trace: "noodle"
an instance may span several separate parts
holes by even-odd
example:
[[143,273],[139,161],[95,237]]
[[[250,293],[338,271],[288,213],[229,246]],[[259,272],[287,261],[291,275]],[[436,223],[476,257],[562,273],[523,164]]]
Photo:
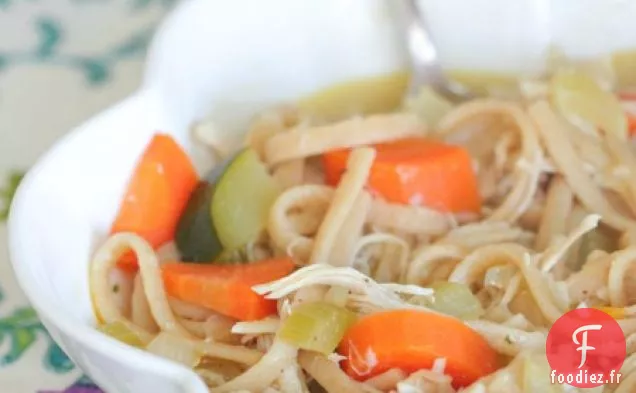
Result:
[[582,169],[581,161],[574,149],[564,130],[567,126],[563,124],[563,120],[559,119],[546,101],[539,101],[530,107],[529,112],[536,123],[546,147],[551,156],[575,195],[590,211],[600,214],[606,223],[619,230],[626,230],[634,226],[633,222],[623,217],[611,207],[598,188]]
[[272,240],[277,247],[285,251],[290,255],[300,260],[308,260],[313,247],[313,239],[298,232],[293,226],[287,217],[287,213],[295,207],[309,204],[320,203],[329,204],[333,196],[333,189],[329,187],[317,185],[305,185],[292,188],[286,191],[279,196],[272,207],[268,224],[268,231]]
[[279,164],[273,173],[273,176],[283,188],[283,189],[287,189],[296,186],[300,185],[303,183],[305,168],[304,160],[300,159],[297,159],[286,162]]
[[455,264],[464,258],[466,253],[462,248],[454,245],[426,245],[414,251],[406,278],[406,282],[412,284],[418,284],[428,282],[434,271],[439,265],[449,260],[454,262]]
[[[161,252],[173,252],[169,260],[178,259],[173,249],[155,251],[142,237],[129,233],[112,234],[96,252],[90,264],[90,284],[96,312],[104,324],[121,324],[155,353],[185,364],[200,375],[213,392],[312,393],[316,384],[329,393],[377,393],[385,390],[398,393],[522,392],[527,362],[544,355],[548,331],[556,320],[574,307],[614,307],[626,338],[628,358],[622,368],[623,380],[601,391],[620,393],[636,390],[636,287],[630,282],[636,259],[636,151],[621,138],[559,112],[547,99],[544,92],[514,103],[490,98],[473,100],[453,107],[429,132],[415,113],[405,112],[354,117],[331,123],[310,118],[293,106],[282,106],[256,117],[248,133],[247,143],[282,190],[274,199],[260,225],[263,233],[244,244],[246,264],[264,258],[291,258],[300,268],[272,282],[249,282],[245,288],[271,301],[272,315],[260,320],[238,320],[194,303],[181,301],[166,294],[160,268]],[[347,310],[360,317],[385,310],[408,310],[442,314],[473,329],[503,360],[501,368],[458,390],[453,386],[453,357],[435,357],[432,366],[409,370],[390,364],[372,374],[372,367],[355,371],[360,375],[374,375],[363,382],[352,379],[338,364],[355,353],[312,352],[281,334],[299,305],[316,301]],[[478,184],[480,204],[468,211],[440,211],[422,203],[397,203],[377,187],[387,170],[395,170],[401,183],[385,187],[417,187],[408,183],[409,172],[383,155],[384,142],[423,137],[465,148],[473,162],[465,165]],[[115,296],[110,276],[120,256],[131,250],[137,257],[139,272],[130,278],[131,294]],[[322,153],[350,148],[346,169],[335,187],[325,184],[330,169],[321,162]],[[225,155],[212,133],[212,125],[197,125],[197,137]],[[621,239],[614,245],[602,243],[606,232]],[[444,304],[439,287],[449,291],[451,300]],[[433,187],[443,195],[446,177]],[[458,312],[469,305],[470,313]],[[440,168],[453,162],[440,161]]]
[[158,262],[154,252],[145,241],[133,234],[122,233],[111,236],[97,251],[91,264],[90,279],[93,290],[97,313],[102,317],[105,322],[121,322],[141,336],[147,336],[148,333],[123,317],[112,301],[109,291],[108,280],[108,272],[115,264],[119,256],[130,249],[134,251],[137,257],[141,272],[142,281],[151,312],[157,324],[162,330],[179,334],[191,338],[191,334],[178,323],[168,304],[163,287],[163,282],[158,270]]
[[331,265],[338,266],[345,266],[353,263],[356,253],[355,247],[363,232],[366,217],[369,211],[371,204],[371,196],[363,190],[358,196],[341,227],[339,230],[330,252],[329,261]]
[[239,390],[244,390],[252,392],[261,391],[265,389],[275,381],[287,366],[293,364],[297,351],[298,350],[276,339],[271,349],[255,364],[246,372],[226,383],[217,387],[211,389],[211,393],[216,393],[231,392]]
[[629,277],[627,273],[633,262],[636,262],[636,248],[632,247],[618,252],[614,255],[609,272],[608,285],[609,296],[611,305],[617,307],[623,307],[627,306],[625,291],[625,281],[627,277]]
[[134,324],[139,326],[150,333],[155,333],[159,331],[159,328],[153,319],[147,299],[144,292],[141,276],[137,274],[134,280],[133,294],[131,300],[132,307],[131,308],[131,319]]
[[541,152],[535,126],[525,112],[518,106],[510,103],[487,100],[476,100],[460,106],[444,118],[439,125],[442,135],[449,133],[460,124],[477,115],[492,114],[506,115],[514,120],[522,137],[522,155],[515,171],[516,184],[504,202],[490,215],[489,219],[495,221],[515,221],[528,208],[537,188],[537,183],[541,170],[538,163],[541,159]]
[[340,369],[336,363],[332,362],[324,357],[311,352],[301,351],[298,358],[299,363],[305,371],[315,379],[325,388],[328,393],[338,393],[342,392],[353,393],[379,393],[380,391],[375,389],[370,386],[366,386],[352,380]]
[[530,290],[537,304],[546,318],[552,322],[556,321],[563,313],[552,296],[552,292],[546,280],[538,269],[534,266],[530,260],[530,255],[526,249],[516,244],[503,244],[495,245],[485,246],[475,251],[469,255],[461,262],[457,266],[449,278],[450,282],[462,282],[468,284],[475,281],[479,277],[483,275],[488,268],[500,264],[504,261],[512,263],[518,268]]
[[573,203],[573,197],[569,187],[562,177],[557,176],[551,181],[548,193],[545,208],[542,215],[542,219],[540,224],[535,243],[535,250],[542,251],[547,248],[551,239],[566,232],[566,225]]
[[368,219],[369,222],[376,226],[389,228],[398,229],[407,233],[412,233],[432,235],[439,235],[447,232],[452,226],[452,222],[450,218],[441,213],[427,208],[421,207],[405,206],[392,204],[379,200],[375,200],[372,204]]
[[390,141],[412,136],[423,135],[425,131],[422,124],[415,115],[405,114],[392,114],[388,115],[377,115],[366,118],[355,118],[332,125],[320,126],[306,129],[298,128],[285,133],[277,134],[268,139],[265,145],[265,161],[271,165],[295,159],[317,155],[326,151]]
[[394,368],[387,371],[379,375],[370,378],[365,381],[365,384],[382,391],[388,391],[396,387],[399,382],[403,380],[408,376],[406,373],[399,369]]
[[341,227],[367,180],[368,175],[375,156],[375,150],[367,148],[354,149],[349,158],[347,165],[347,170],[340,182],[333,196],[329,210],[328,210],[316,236],[315,242],[310,259],[310,264],[321,263],[328,263],[328,257],[330,250],[333,245]]

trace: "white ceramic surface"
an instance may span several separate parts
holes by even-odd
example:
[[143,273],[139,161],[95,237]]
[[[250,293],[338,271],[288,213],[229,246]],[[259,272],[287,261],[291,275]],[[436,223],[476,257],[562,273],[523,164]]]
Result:
[[[210,112],[228,140],[236,140],[248,117],[269,105],[296,98],[339,81],[402,69],[404,57],[392,14],[396,1],[376,0],[191,0],[182,4],[161,29],[150,52],[144,86],[132,96],[81,126],[59,142],[29,173],[15,197],[9,228],[11,258],[20,284],[56,341],[107,392],[205,393],[207,389],[191,371],[104,337],[91,328],[94,322],[87,283],[87,264],[97,242],[104,239],[135,161],[154,131],[163,130],[173,134],[192,152],[187,126]],[[436,35],[443,48],[444,62],[454,68],[476,68],[523,72],[540,69],[550,40],[567,44],[565,50],[574,55],[597,54],[603,50],[630,46],[621,35],[614,40],[572,40],[572,29],[589,35],[589,28],[605,28],[629,35],[636,45],[636,13],[636,3],[616,0],[559,0],[549,1],[515,0],[427,0]],[[592,24],[585,18],[562,19],[566,9],[580,3],[597,8],[605,4]],[[615,28],[615,20],[622,21],[622,29]]]

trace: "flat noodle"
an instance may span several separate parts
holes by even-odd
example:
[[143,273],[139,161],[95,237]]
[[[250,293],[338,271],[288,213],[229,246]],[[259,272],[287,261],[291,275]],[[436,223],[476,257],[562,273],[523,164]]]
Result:
[[265,143],[265,162],[272,165],[291,160],[317,155],[327,151],[391,141],[401,139],[406,137],[421,136],[425,134],[425,128],[416,115],[406,114],[388,114],[384,115],[376,115],[365,118],[355,118],[331,125],[295,129],[288,132],[274,135]]
[[608,149],[611,152],[614,159],[614,164],[619,166],[620,169],[624,169],[626,173],[623,176],[620,171],[617,177],[627,191],[623,193],[625,202],[630,208],[632,214],[636,214],[636,158],[629,148],[629,147],[619,140],[612,133],[605,133],[604,136]]
[[401,282],[401,278],[404,274],[402,272],[405,268],[408,256],[408,246],[405,241],[397,237],[397,244],[394,244],[387,242],[382,245],[382,250],[378,264],[374,274],[372,276],[379,282],[385,283],[396,282]]
[[530,234],[519,227],[514,227],[505,222],[484,221],[482,222],[461,226],[451,231],[436,242],[436,244],[443,245],[447,244],[461,247],[467,250],[473,250],[486,245],[500,243],[517,242],[523,244],[527,243],[528,238]]
[[347,170],[340,181],[331,201],[331,205],[317,234],[313,250],[310,259],[310,264],[323,263],[328,263],[328,256],[341,227],[344,222],[367,181],[368,175],[375,156],[375,150],[370,148],[359,148],[353,150],[349,157],[347,165]]
[[564,131],[566,127],[563,122],[554,112],[546,101],[539,101],[529,108],[530,115],[536,123],[547,150],[572,190],[577,197],[588,210],[600,214],[604,222],[619,230],[626,230],[634,226],[634,222],[621,216],[608,202],[597,187],[583,170],[581,161]]
[[169,297],[168,302],[175,315],[182,319],[186,319],[198,321],[202,321],[207,319],[215,313],[205,308],[201,307]]
[[362,235],[365,223],[371,204],[372,199],[368,192],[362,191],[358,196],[341,227],[331,248],[329,259],[330,264],[336,266],[348,266],[352,265],[356,254],[355,246]]
[[393,204],[377,199],[373,201],[369,215],[368,222],[375,226],[393,229],[398,229],[407,233],[412,233],[432,235],[439,235],[447,232],[452,226],[452,220],[448,215],[423,207],[408,206]]
[[[374,270],[369,259],[371,259],[371,255],[363,255],[366,248],[389,246],[399,246],[401,252],[398,259],[401,270],[405,270],[407,267],[402,265],[407,262],[406,259],[410,253],[410,248],[408,243],[400,237],[389,233],[373,233],[361,237],[356,244],[354,254],[356,257],[352,264],[356,269],[365,271],[369,275],[374,276],[370,270]],[[378,267],[376,266],[375,278],[377,278],[378,272]],[[393,261],[385,260],[384,263],[390,263]],[[381,260],[380,262],[373,265],[381,265]],[[387,255],[382,255],[382,257],[387,258]]]
[[248,133],[247,140],[248,145],[258,153],[262,159],[265,155],[265,147],[266,143],[271,137],[284,131],[293,126],[297,125],[301,120],[300,114],[297,109],[289,106],[282,106],[261,114],[254,120]]
[[275,178],[284,190],[292,187],[301,185],[304,179],[305,167],[304,159],[295,159],[279,164],[275,169],[273,173],[274,178]]
[[547,196],[545,208],[543,212],[542,217],[535,243],[535,250],[542,251],[548,247],[549,243],[555,236],[565,234],[569,216],[573,206],[573,196],[569,187],[562,177],[557,176],[551,181]]
[[134,280],[133,292],[131,302],[131,318],[132,322],[150,333],[155,333],[159,331],[159,328],[153,318],[148,301],[146,297],[141,278],[141,275],[137,274]]
[[340,393],[344,392],[351,393],[380,393],[381,391],[373,388],[370,386],[366,386],[351,379],[339,368],[337,364],[318,354],[305,351],[301,351],[298,358],[299,363],[305,371],[330,393]]
[[396,368],[393,368],[383,373],[371,378],[367,379],[364,383],[376,389],[383,391],[389,391],[395,388],[399,382],[407,378],[407,374],[401,370]]
[[597,133],[592,134],[585,132],[583,132],[575,127],[570,126],[567,130],[569,134],[568,136],[577,151],[584,162],[584,167],[591,172],[597,171],[607,167],[611,160],[611,156],[603,147],[601,139]]
[[467,324],[483,336],[491,346],[500,353],[509,356],[514,356],[524,351],[536,349],[545,348],[545,344],[547,337],[547,332],[535,331],[529,332],[509,327],[499,324],[487,321],[468,321]]
[[294,363],[283,370],[282,374],[278,380],[278,384],[282,393],[309,393],[305,380],[299,365]]
[[625,281],[629,276],[627,273],[636,261],[636,247],[632,247],[620,251],[614,254],[609,272],[608,287],[610,302],[613,307],[623,307],[627,306],[625,286]]
[[591,215],[586,217],[581,222],[562,242],[555,242],[542,254],[539,260],[539,265],[544,272],[549,272],[557,264],[561,261],[569,248],[586,233],[596,228],[600,219],[600,215]]
[[276,332],[280,326],[280,320],[277,318],[268,318],[259,321],[249,322],[237,322],[232,328],[232,332],[238,334],[272,334]]
[[460,247],[451,244],[445,245],[440,244],[438,245],[425,245],[414,251],[406,277],[406,282],[410,284],[422,284],[428,282],[436,267],[445,262],[452,261],[456,264],[466,256],[466,252]]
[[280,375],[286,367],[293,363],[296,356],[297,350],[291,346],[279,340],[275,340],[274,344],[266,354],[254,365],[244,373],[224,384],[214,388],[210,389],[210,393],[226,393],[243,390],[254,392],[262,391],[271,385]]

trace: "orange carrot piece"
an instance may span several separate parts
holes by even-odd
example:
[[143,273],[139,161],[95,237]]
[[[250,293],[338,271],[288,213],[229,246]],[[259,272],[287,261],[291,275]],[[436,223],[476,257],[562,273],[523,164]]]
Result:
[[[123,232],[132,232],[142,237],[155,248],[159,247],[173,239],[178,221],[199,179],[198,175],[189,157],[172,137],[166,134],[156,134],[147,147],[137,165],[126,191],[118,213],[111,229],[111,234]],[[118,262],[119,267],[127,271],[136,271],[137,267],[136,256],[132,253],[127,253]]]
[[265,283],[279,279],[291,273],[295,266],[291,259],[272,259],[244,265],[220,265],[181,263],[169,263],[162,265],[162,274],[166,292],[177,299],[211,309],[221,314],[243,321],[259,320],[277,312],[277,302],[266,298],[254,292],[251,288],[256,285]]
[[632,91],[627,91],[625,92],[619,92],[618,96],[620,99],[627,118],[628,126],[628,135],[631,137],[636,137],[636,92]]
[[[444,212],[480,212],[481,203],[476,176],[473,169],[470,156],[464,148],[422,138],[409,138],[393,142],[375,145],[376,157],[369,177],[368,186],[371,191],[390,202],[415,205],[423,205]],[[323,154],[326,183],[336,186],[346,168],[349,150],[339,150]]]
[[407,373],[432,367],[436,359],[441,358],[446,360],[445,373],[453,378],[452,383],[456,389],[466,386],[478,379],[495,371],[498,367],[498,355],[480,335],[460,321],[446,316],[417,310],[392,310],[372,314],[362,318],[348,330],[340,344],[339,351],[346,358],[343,363],[344,371],[354,379],[361,380],[375,376],[394,368],[400,369]]
[[618,97],[621,101],[636,101],[636,92],[632,91],[625,91],[617,93]]
[[632,138],[636,136],[636,114],[630,112],[626,112],[628,124],[628,130],[629,134]]

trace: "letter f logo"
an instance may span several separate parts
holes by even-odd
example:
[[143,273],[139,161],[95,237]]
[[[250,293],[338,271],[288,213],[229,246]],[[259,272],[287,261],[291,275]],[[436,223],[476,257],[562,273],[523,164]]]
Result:
[[[593,330],[601,330],[602,325],[598,324],[596,325],[585,325],[580,327],[574,331],[572,335],[572,339],[575,344],[580,345],[576,350],[581,352],[581,360],[580,365],[577,367],[580,368],[585,364],[588,350],[595,350],[596,348],[592,346],[587,346],[588,340],[588,331]],[[580,343],[577,337],[581,332],[582,339]]]

